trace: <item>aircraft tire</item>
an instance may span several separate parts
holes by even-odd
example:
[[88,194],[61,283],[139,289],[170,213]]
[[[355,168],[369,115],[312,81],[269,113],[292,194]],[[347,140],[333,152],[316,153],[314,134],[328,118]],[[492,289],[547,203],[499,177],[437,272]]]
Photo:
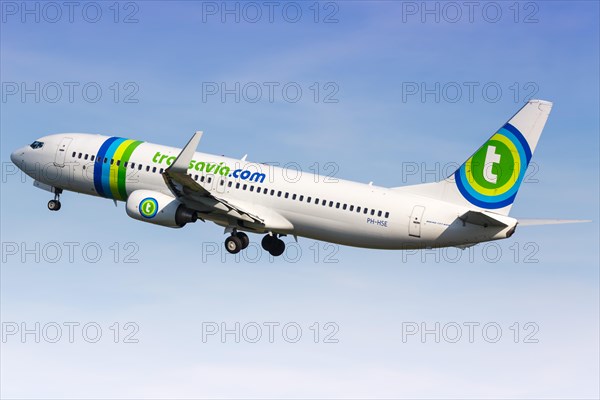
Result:
[[277,238],[273,242],[272,246],[269,252],[273,257],[277,257],[282,255],[284,253],[285,249],[285,244],[282,240]]
[[240,252],[242,249],[242,242],[239,237],[235,236],[229,236],[225,241],[225,247],[228,252],[232,254],[236,254]]
[[242,232],[237,232],[236,235],[240,240],[242,245],[241,249],[246,249],[248,246],[250,242],[248,235]]
[[60,210],[61,206],[61,204],[59,201],[55,200],[50,200],[47,205],[49,210],[52,211],[56,211]]

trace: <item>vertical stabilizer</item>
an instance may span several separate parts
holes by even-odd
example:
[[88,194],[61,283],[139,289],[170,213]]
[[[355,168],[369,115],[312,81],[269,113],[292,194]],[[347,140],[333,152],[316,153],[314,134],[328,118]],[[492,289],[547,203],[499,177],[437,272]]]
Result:
[[531,100],[523,107],[505,124],[499,129],[467,160],[449,177],[440,182],[397,188],[397,190],[418,194],[465,206],[474,209],[487,210],[507,216],[514,201],[540,137],[552,107],[552,102],[540,100]]

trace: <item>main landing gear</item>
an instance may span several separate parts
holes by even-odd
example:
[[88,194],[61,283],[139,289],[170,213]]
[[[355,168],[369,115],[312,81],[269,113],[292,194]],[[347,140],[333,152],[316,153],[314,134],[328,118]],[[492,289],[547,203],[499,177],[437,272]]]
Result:
[[61,209],[60,194],[62,193],[62,189],[56,188],[54,190],[54,195],[55,193],[54,199],[49,201],[47,205],[49,210],[52,211],[57,211]]
[[234,231],[230,237],[225,240],[225,246],[227,251],[232,254],[237,254],[242,250],[248,247],[249,243],[249,238],[245,233],[241,232]]
[[261,244],[264,250],[268,251],[271,255],[275,257],[279,256],[283,254],[285,250],[285,243],[279,238],[275,235],[267,234],[262,240]]
[[[225,247],[228,252],[232,254],[236,254],[249,246],[249,238],[245,233],[234,230],[230,236],[225,241]],[[266,234],[261,243],[264,250],[268,251],[272,256],[277,257],[282,255],[285,250],[285,243],[274,234]]]

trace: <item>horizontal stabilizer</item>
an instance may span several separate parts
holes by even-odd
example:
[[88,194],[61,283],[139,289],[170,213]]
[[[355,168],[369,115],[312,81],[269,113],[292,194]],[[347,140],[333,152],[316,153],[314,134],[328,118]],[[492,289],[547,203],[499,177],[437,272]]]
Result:
[[491,226],[502,227],[506,227],[510,225],[510,224],[501,220],[507,218],[499,215],[492,215],[489,213],[471,210],[457,217],[464,222],[482,226],[486,227]]
[[548,225],[561,224],[580,223],[591,222],[591,220],[578,220],[556,219],[519,219],[518,222],[519,226],[531,226]]

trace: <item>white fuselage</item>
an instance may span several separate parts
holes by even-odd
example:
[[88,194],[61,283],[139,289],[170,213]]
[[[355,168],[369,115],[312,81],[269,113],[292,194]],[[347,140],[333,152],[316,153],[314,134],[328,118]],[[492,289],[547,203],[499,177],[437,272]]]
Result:
[[[272,216],[271,220],[277,221],[277,227],[266,226],[262,232],[272,231],[352,246],[385,249],[402,249],[467,245],[507,237],[515,227],[486,227],[463,222],[457,218],[469,209],[454,204],[386,188],[295,171],[259,163],[196,152],[190,165],[189,175],[202,186],[212,193],[258,215]],[[90,134],[59,134],[39,138],[45,145],[38,149],[24,147],[14,152],[11,157],[16,165],[37,181],[56,188],[123,201],[135,190],[150,190],[173,196],[161,174],[182,151],[178,148],[142,142],[130,154],[118,153],[102,157],[102,147],[110,137]],[[221,225],[254,232],[261,232],[257,227],[231,226],[236,222],[216,209],[199,210],[199,217]],[[106,163],[113,163],[110,169],[111,176],[98,176],[98,157],[107,158]]]

